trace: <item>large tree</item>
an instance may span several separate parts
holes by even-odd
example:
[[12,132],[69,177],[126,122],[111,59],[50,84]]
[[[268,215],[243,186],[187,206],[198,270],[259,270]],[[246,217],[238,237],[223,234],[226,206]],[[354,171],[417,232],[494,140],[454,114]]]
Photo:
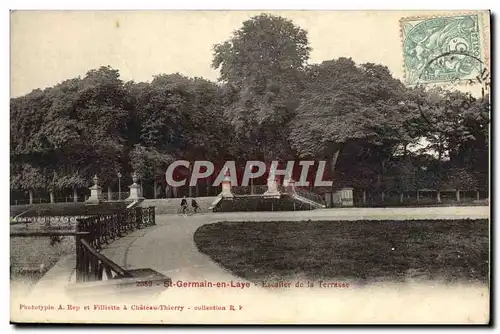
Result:
[[[127,134],[128,112],[123,105],[126,95],[118,71],[108,67],[103,67],[89,71],[83,79],[77,78],[65,81],[53,87],[42,90],[36,90],[29,94],[11,101],[11,163],[28,166],[16,169],[22,173],[25,180],[32,180],[31,188],[44,188],[51,191],[70,188],[76,189],[89,184],[92,176],[98,173],[102,181],[109,182],[115,178],[115,166],[120,164],[126,154],[125,147]],[[29,176],[41,174],[45,174],[43,178]],[[38,182],[47,178],[50,182]]]
[[229,128],[223,114],[224,92],[218,85],[200,78],[190,78],[177,74],[157,75],[149,85],[141,88],[135,98],[135,108],[139,125],[139,133],[138,141],[130,153],[132,167],[144,177],[149,179],[153,179],[156,187],[157,182],[164,182],[164,173],[169,164],[176,159],[193,160],[208,160],[216,162],[227,157],[229,147],[233,145],[229,135]]
[[402,83],[394,78],[386,67],[370,63],[357,65],[351,59],[340,58],[311,66],[308,71],[306,87],[302,94],[296,117],[291,123],[290,141],[301,157],[327,159],[330,163],[330,177],[335,178],[334,173],[339,155],[343,152],[345,156],[368,155],[377,157],[382,177],[388,161],[401,144],[407,144],[415,140],[404,125],[412,122],[416,116],[415,110],[407,102],[406,90]]
[[[421,153],[436,155],[436,168],[435,173],[438,180],[436,184],[439,196],[439,190],[452,184],[455,189],[458,181],[449,182],[449,176],[455,175],[455,180],[460,180],[460,175],[467,175],[463,180],[463,187],[475,189],[477,185],[485,185],[480,181],[488,178],[489,168],[489,149],[488,144],[489,138],[490,104],[488,95],[478,98],[459,91],[451,91],[440,88],[425,89],[421,88],[415,91],[415,99],[421,116],[422,134],[427,144],[421,149]],[[474,177],[474,182],[470,181]]]
[[224,110],[234,129],[234,137],[241,144],[235,154],[243,159],[249,158],[269,160],[290,155],[291,150],[287,142],[287,123],[294,117],[294,111],[298,104],[298,94],[302,89],[304,70],[310,52],[306,31],[296,26],[289,20],[277,16],[262,14],[244,22],[241,28],[227,41],[214,46],[213,67],[220,69],[220,80],[229,87],[227,91],[231,98],[231,104]]

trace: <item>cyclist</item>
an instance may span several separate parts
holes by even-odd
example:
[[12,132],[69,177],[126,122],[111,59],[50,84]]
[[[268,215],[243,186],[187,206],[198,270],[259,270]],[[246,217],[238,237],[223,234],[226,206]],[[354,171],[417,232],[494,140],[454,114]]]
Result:
[[191,205],[193,209],[194,213],[197,213],[197,211],[199,208],[199,206],[197,202],[193,196],[191,203]]
[[185,195],[181,201],[181,203],[182,213],[185,214],[188,206],[188,203]]

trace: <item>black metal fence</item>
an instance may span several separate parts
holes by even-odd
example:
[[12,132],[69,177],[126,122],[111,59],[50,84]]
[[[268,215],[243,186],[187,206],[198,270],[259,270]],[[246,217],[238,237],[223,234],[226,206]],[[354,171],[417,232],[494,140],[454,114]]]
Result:
[[88,243],[85,237],[77,236],[77,256],[76,271],[77,275],[76,278],[77,282],[86,282],[103,280],[105,275],[107,279],[114,279],[132,277],[132,275],[115,263],[100,253]]
[[[98,215],[85,218],[79,220],[77,226],[77,230],[80,234],[76,236],[76,277],[78,282],[90,281],[103,279],[103,272],[105,272],[108,279],[113,278],[120,278],[127,277],[126,272],[110,260],[99,253],[103,246],[118,238],[125,236],[135,230],[155,225],[155,207],[149,207],[145,208],[138,207],[111,214]],[[81,233],[86,231],[86,235]]]
[[[121,268],[103,255],[99,253],[103,246],[135,230],[155,225],[155,207],[136,207],[128,209],[98,214],[93,214],[89,216],[73,215],[69,216],[59,215],[50,216],[45,213],[24,218],[20,217],[15,221],[11,221],[10,231],[11,243],[18,238],[28,238],[30,247],[26,247],[26,243],[16,241],[15,260],[13,265],[11,253],[11,268],[17,264],[24,266],[29,262],[31,267],[36,267],[45,262],[45,251],[51,251],[50,245],[61,240],[61,238],[75,238],[75,246],[67,250],[72,252],[76,250],[76,278],[78,282],[104,279],[103,272],[108,279],[115,278],[129,277],[125,270]],[[37,258],[32,261],[27,261],[32,256]]]
[[39,216],[22,217],[18,217],[10,222],[10,225],[14,226],[17,225],[23,225],[33,227],[40,225],[47,227],[60,227],[75,228],[79,219],[87,218],[87,215],[75,215],[71,216],[61,215],[54,216],[46,215],[37,215]]

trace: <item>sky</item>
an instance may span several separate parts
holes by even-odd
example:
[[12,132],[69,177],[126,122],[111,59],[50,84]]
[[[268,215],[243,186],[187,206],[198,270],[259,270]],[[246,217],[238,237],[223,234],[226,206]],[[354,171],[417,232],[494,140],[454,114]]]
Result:
[[[84,75],[88,70],[107,65],[119,70],[122,80],[151,81],[154,75],[179,72],[188,76],[195,76],[216,80],[219,72],[211,67],[213,46],[230,38],[233,32],[242,26],[242,22],[263,12],[259,11],[46,11],[14,11],[11,15],[11,97],[21,96],[34,89],[52,86],[64,80]],[[316,63],[340,57],[352,57],[357,63],[372,62],[386,65],[397,79],[404,79],[400,18],[415,15],[415,12],[381,11],[376,12],[350,11],[298,11],[266,12],[289,18],[296,24],[307,31],[311,51],[309,63]]]

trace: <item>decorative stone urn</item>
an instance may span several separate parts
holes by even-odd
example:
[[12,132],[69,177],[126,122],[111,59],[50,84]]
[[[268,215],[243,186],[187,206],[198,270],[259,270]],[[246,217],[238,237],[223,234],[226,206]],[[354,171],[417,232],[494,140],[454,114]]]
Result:
[[94,203],[98,203],[102,201],[102,186],[101,188],[98,184],[98,180],[99,180],[97,175],[95,175],[93,179],[94,184],[91,188],[90,186],[91,194],[87,201],[85,202]]
[[138,200],[143,199],[141,191],[141,187],[138,183],[137,185],[138,177],[135,171],[132,177],[133,183],[130,187],[129,185],[130,190],[130,194],[128,198],[125,200],[130,201],[134,201]]
[[268,189],[267,190],[263,195],[267,197],[280,197],[280,194],[278,189],[277,178],[276,176],[269,176],[267,181],[267,185]]
[[222,190],[220,194],[223,198],[227,198],[231,199],[235,197],[234,196],[231,191],[231,180],[230,176],[229,169],[226,169],[226,170],[223,181],[221,183]]

